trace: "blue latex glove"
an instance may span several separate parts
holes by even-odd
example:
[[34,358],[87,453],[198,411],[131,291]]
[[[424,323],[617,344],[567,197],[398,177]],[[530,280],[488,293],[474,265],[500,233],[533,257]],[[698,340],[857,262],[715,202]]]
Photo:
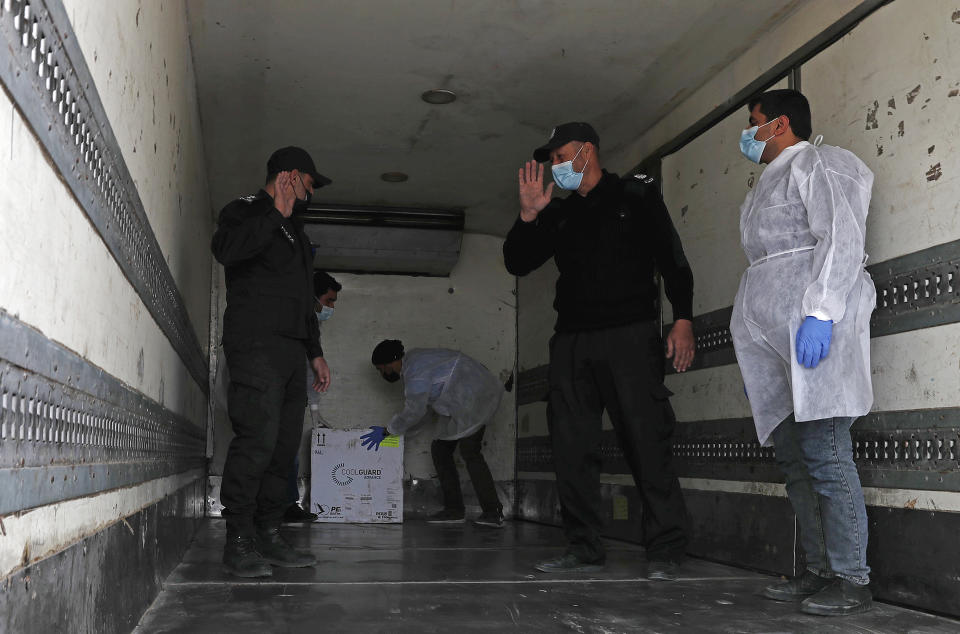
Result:
[[373,426],[369,428],[373,431],[361,436],[361,445],[366,447],[368,451],[371,449],[378,451],[381,443],[387,434],[386,428],[381,426]]
[[833,320],[823,321],[808,315],[797,331],[796,350],[798,363],[807,368],[815,368],[822,359],[827,357],[830,348],[832,333]]

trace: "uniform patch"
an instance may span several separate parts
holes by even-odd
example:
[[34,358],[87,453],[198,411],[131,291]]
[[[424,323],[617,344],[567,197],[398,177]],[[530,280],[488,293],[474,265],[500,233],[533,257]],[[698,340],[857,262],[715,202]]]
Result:
[[639,173],[634,175],[634,178],[644,183],[649,184],[654,182],[654,178],[645,174]]
[[242,200],[248,203],[254,202],[259,197],[255,194],[251,195],[249,195],[240,197],[239,200]]

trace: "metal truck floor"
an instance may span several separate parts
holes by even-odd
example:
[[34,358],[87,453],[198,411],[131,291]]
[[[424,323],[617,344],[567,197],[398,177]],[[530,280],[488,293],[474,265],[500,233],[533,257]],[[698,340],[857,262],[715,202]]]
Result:
[[610,540],[606,568],[602,573],[551,575],[535,572],[532,567],[538,560],[561,553],[565,542],[560,529],[527,522],[508,522],[503,530],[477,528],[468,524],[437,526],[414,520],[401,525],[318,524],[286,527],[286,533],[297,547],[311,551],[319,558],[316,567],[301,569],[275,568],[272,578],[245,581],[223,573],[220,561],[226,528],[221,520],[207,520],[184,559],[165,582],[163,591],[144,615],[134,633],[186,632],[239,634],[361,632],[428,632],[729,633],[960,633],[960,622],[881,603],[867,614],[829,619],[801,614],[796,605],[765,600],[758,594],[774,577],[699,560],[685,562],[677,582],[647,581],[642,547]]

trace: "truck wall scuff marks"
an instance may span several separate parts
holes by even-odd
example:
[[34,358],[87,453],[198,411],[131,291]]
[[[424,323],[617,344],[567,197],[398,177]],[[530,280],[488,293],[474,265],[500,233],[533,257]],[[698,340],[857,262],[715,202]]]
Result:
[[868,108],[866,118],[866,130],[876,129],[879,127],[876,116],[877,112],[879,108],[879,102],[875,100],[872,107]]

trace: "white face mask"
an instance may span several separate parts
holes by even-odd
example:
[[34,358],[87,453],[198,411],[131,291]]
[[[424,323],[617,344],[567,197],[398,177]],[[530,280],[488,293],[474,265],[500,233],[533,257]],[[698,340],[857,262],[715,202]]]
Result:
[[334,312],[334,308],[327,306],[323,306],[321,310],[315,313],[319,321],[323,321],[327,320],[332,317]]

